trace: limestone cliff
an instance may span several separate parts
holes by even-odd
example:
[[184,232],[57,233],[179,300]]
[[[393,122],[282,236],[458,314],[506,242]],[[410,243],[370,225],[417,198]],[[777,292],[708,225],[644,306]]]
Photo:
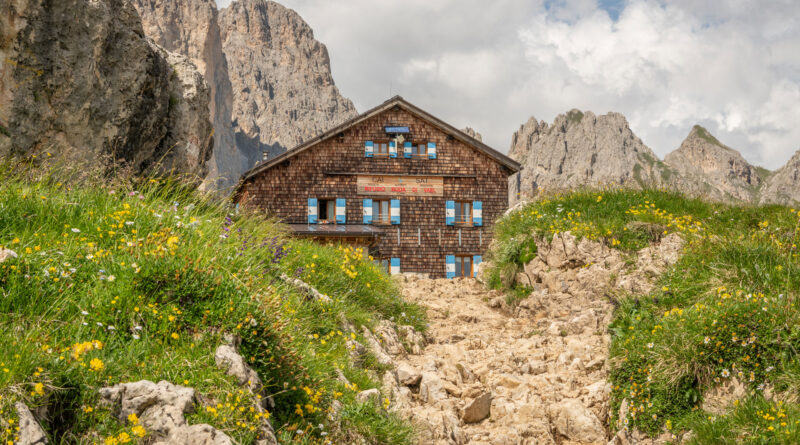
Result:
[[461,130],[463,132],[469,136],[479,141],[482,141],[482,135],[471,127],[465,127],[465,128]]
[[[522,197],[533,196],[543,190],[569,189],[584,186],[617,185],[637,186],[661,184],[665,177],[670,177],[669,168],[659,161],[655,154],[631,130],[625,117],[617,112],[598,116],[590,112],[572,111],[558,116],[551,125],[532,117],[513,135],[509,155],[523,165],[520,183],[520,193]],[[510,187],[515,193],[517,176],[510,178]]]
[[12,0],[0,2],[0,133],[0,155],[32,156],[48,152],[71,163],[84,162],[115,168],[125,165],[140,173],[154,169],[203,176],[213,147],[213,130],[208,117],[208,88],[190,61],[160,49],[146,39],[137,12],[124,0]]
[[217,180],[220,187],[232,186],[246,167],[245,159],[236,146],[231,120],[231,115],[233,104],[233,94],[228,72],[228,63],[223,52],[216,5],[214,0],[130,0],[141,16],[145,34],[159,45],[170,51],[180,53],[191,59],[203,74],[209,86],[212,100],[208,103],[214,126],[214,149],[209,168],[209,179]]
[[248,165],[253,166],[266,151],[271,155],[282,152],[356,115],[352,102],[341,95],[332,78],[327,48],[315,39],[312,30],[297,13],[274,2],[262,0],[238,0],[219,12],[223,46],[228,61],[230,78],[233,88],[233,126],[238,146],[248,157]]
[[766,179],[761,191],[761,195],[760,199],[761,203],[800,204],[800,151],[797,151],[791,159],[783,166]]
[[[766,175],[765,171],[757,168],[748,163],[739,152],[721,143],[703,127],[695,125],[678,149],[668,154],[664,160],[667,165],[695,184],[704,183],[713,189],[714,195],[719,197],[748,202],[757,201],[757,192],[763,181],[762,174]],[[685,190],[690,193],[695,190]]]

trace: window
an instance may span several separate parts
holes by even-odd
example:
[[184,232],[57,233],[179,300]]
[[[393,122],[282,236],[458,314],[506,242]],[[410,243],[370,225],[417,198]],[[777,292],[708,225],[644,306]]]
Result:
[[389,156],[389,150],[388,146],[389,146],[388,142],[374,142],[374,155],[377,156]]
[[372,216],[374,224],[390,224],[390,200],[373,200],[372,205]]
[[458,225],[472,225],[472,202],[468,201],[455,201],[455,223]]
[[335,222],[336,218],[336,203],[334,199],[320,199],[318,208],[319,214],[318,218],[320,223],[324,223],[328,222],[331,223]]
[[472,256],[455,255],[455,277],[473,277],[472,262]]
[[376,265],[380,267],[386,274],[390,273],[390,258],[376,258],[374,261]]
[[427,143],[420,143],[412,146],[412,156],[415,157],[427,157],[428,154],[427,149]]

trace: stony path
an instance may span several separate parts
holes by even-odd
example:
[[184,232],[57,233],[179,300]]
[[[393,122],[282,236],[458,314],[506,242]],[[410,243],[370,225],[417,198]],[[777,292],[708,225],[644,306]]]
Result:
[[507,307],[502,296],[486,289],[474,279],[430,280],[408,276],[400,277],[404,298],[427,307],[430,325],[425,348],[393,357],[397,372],[384,378],[384,390],[392,396],[392,409],[419,425],[419,442],[426,444],[606,444],[609,440],[605,425],[608,414],[607,356],[609,337],[605,328],[611,318],[612,307],[605,290],[614,287],[640,290],[648,286],[648,276],[640,271],[649,267],[655,273],[666,264],[660,260],[652,261],[665,252],[644,249],[640,254],[641,264],[634,270],[628,270],[619,254],[594,243],[576,243],[573,237],[558,242],[560,252],[540,246],[540,259],[526,267],[527,274],[517,279],[530,280],[536,290],[514,310]]

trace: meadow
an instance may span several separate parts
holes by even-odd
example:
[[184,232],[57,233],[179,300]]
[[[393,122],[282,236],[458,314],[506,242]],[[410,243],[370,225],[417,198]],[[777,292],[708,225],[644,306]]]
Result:
[[[694,432],[693,443],[712,444],[745,443],[800,443],[800,320],[797,305],[800,294],[800,212],[785,206],[741,206],[707,202],[660,190],[586,190],[544,197],[506,216],[496,226],[489,276],[490,286],[508,291],[511,303],[530,294],[531,289],[514,283],[514,274],[536,255],[536,237],[551,239],[555,233],[569,231],[578,237],[592,239],[630,255],[667,234],[678,231],[686,241],[681,260],[660,277],[653,291],[646,295],[633,295],[612,291],[605,295],[616,305],[614,319],[608,329],[612,339],[609,361],[612,388],[609,427],[613,432],[622,428],[637,429],[653,436],[690,430]],[[715,387],[732,405],[723,412],[710,412],[702,408]],[[619,418],[619,409],[624,400],[630,406],[624,418]],[[733,391],[736,386],[745,388],[739,394]]]
[[[238,213],[228,202],[198,193],[180,179],[75,179],[75,174],[9,164],[0,166],[0,246],[18,254],[0,264],[0,443],[12,443],[17,439],[18,419],[12,404],[22,400],[33,410],[47,413],[42,424],[52,443],[146,443],[151,435],[136,418],[120,423],[99,401],[98,389],[122,382],[163,380],[193,388],[202,396],[188,423],[207,423],[228,434],[238,444],[252,443],[258,438],[260,417],[268,416],[281,443],[342,443],[361,437],[372,443],[411,443],[414,434],[410,426],[386,410],[386,401],[357,402],[354,396],[360,390],[378,386],[375,380],[384,369],[368,355],[359,368],[350,362],[346,340],[363,340],[360,329],[387,318],[425,331],[424,314],[420,308],[403,302],[393,281],[358,250],[289,238],[281,225],[258,214]],[[254,398],[214,364],[214,352],[227,333],[241,337],[240,353],[262,378],[266,394],[275,401],[274,407],[263,415],[252,409]],[[330,302],[315,301],[280,279],[281,274],[299,278],[330,297]],[[340,370],[351,383],[347,385],[336,378]]]

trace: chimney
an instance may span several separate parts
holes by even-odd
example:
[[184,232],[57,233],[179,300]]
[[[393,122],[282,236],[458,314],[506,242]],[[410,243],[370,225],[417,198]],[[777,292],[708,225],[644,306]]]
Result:
[[267,160],[269,155],[267,151],[262,151],[262,161],[266,161]]

